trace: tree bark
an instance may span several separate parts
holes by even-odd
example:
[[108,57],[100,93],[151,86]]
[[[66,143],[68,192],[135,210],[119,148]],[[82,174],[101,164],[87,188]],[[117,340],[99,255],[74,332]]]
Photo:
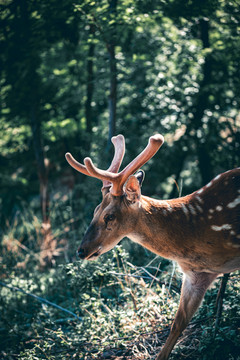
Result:
[[32,107],[30,116],[34,151],[37,167],[40,189],[40,198],[42,218],[42,227],[41,225],[42,241],[40,247],[41,250],[39,259],[41,268],[52,265],[54,261],[53,256],[57,254],[57,240],[53,238],[52,233],[51,221],[50,216],[50,205],[48,183],[48,165],[47,160],[44,155],[41,132],[41,123],[38,118],[37,113],[36,106],[33,105]]
[[[212,60],[210,54],[207,54],[205,58],[205,62],[203,66],[203,79],[200,85],[199,93],[196,100],[196,104],[193,114],[194,112],[193,126],[195,130],[196,135],[197,152],[199,164],[199,169],[201,174],[202,180],[204,184],[208,182],[212,179],[213,175],[211,161],[207,144],[205,139],[199,138],[198,133],[199,131],[203,133],[203,120],[204,112],[208,107],[208,99],[209,93],[207,88],[211,81]],[[202,42],[203,49],[210,48],[209,35],[209,20],[201,19],[199,24],[200,28],[200,38]]]
[[36,161],[40,190],[40,202],[42,218],[42,233],[43,237],[41,245],[41,252],[40,261],[42,265],[47,262],[43,259],[46,258],[45,249],[51,248],[50,252],[48,251],[47,257],[50,259],[56,247],[56,243],[52,242],[51,227],[49,209],[48,174],[48,170],[44,156],[43,146],[42,142],[41,123],[39,116],[41,85],[37,72],[37,67],[39,63],[39,55],[37,51],[33,52],[32,36],[33,32],[31,17],[31,11],[26,1],[19,1],[19,15],[21,23],[24,24],[23,33],[24,42],[26,54],[31,54],[31,62],[27,56],[25,59],[25,73],[23,85],[28,96],[25,106],[28,115],[32,133],[33,148]]
[[117,80],[116,75],[117,69],[115,55],[115,47],[112,43],[109,47],[110,68],[110,85],[109,106],[109,144],[111,140],[111,137],[115,135],[116,129],[116,115],[117,95]]
[[[85,105],[86,128],[88,134],[92,134],[92,108],[93,88],[93,82],[94,78],[93,69],[93,59],[95,46],[93,42],[91,42],[89,46],[88,52],[87,67],[87,89],[86,94],[87,92],[87,97]],[[90,37],[94,34],[94,26],[90,24],[90,29],[89,33]]]
[[44,156],[42,143],[41,136],[41,127],[40,122],[37,118],[35,106],[33,105],[31,113],[31,125],[33,140],[33,145],[34,151],[37,167],[40,184],[41,205],[41,209],[43,222],[47,222],[49,218],[49,198],[47,189],[48,181],[48,177],[46,165],[44,160]]
[[[116,130],[116,119],[117,97],[117,66],[115,53],[116,31],[116,26],[115,21],[113,25],[113,30],[111,34],[111,39],[107,47],[108,49],[109,56],[110,72],[110,84],[109,107],[109,126],[108,147],[111,143],[111,139],[113,135],[114,137]],[[117,2],[117,0],[111,0],[109,4],[109,8],[110,14],[112,14],[116,20]]]
[[227,284],[230,274],[231,273],[226,273],[222,278],[220,287],[218,293],[216,303],[216,307],[217,309],[216,314],[215,327],[214,331],[214,335],[215,337],[219,328],[221,317],[222,316],[223,304],[224,296]]

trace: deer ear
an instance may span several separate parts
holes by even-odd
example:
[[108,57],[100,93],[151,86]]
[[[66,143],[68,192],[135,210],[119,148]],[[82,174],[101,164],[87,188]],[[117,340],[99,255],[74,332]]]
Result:
[[145,172],[143,170],[139,170],[137,174],[136,175],[136,179],[137,177],[140,187],[141,187],[145,177]]
[[128,201],[129,201],[132,203],[139,201],[141,195],[140,184],[138,179],[136,176],[132,175],[133,176],[130,176],[125,184],[125,193]]

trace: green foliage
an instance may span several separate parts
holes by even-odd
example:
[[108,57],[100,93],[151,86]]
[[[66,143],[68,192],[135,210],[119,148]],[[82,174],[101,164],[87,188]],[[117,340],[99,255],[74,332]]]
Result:
[[[43,272],[38,269],[38,248],[35,238],[40,237],[40,223],[26,212],[24,219],[15,224],[14,230],[6,232],[1,248],[0,317],[0,352],[3,359],[74,359],[113,359],[117,356],[133,359],[152,358],[160,349],[165,340],[178,305],[181,282],[181,274],[164,260],[149,254],[142,257],[141,264],[136,266],[134,258],[125,251],[126,244],[117,247],[109,253],[104,255],[96,262],[68,262]],[[240,290],[238,277],[234,275],[229,281],[225,297],[221,325],[214,339],[215,301],[219,285],[219,281],[208,291],[202,306],[174,350],[173,359],[237,359],[239,352],[239,302]],[[56,236],[72,238],[70,243],[76,250],[75,231],[69,233],[65,222],[65,234],[56,233]],[[19,235],[28,236],[28,246],[18,241]],[[73,256],[73,250],[68,248],[68,257]],[[62,212],[60,207],[56,214]],[[32,298],[33,294],[40,298]],[[135,257],[138,250],[134,249]],[[45,299],[52,303],[46,304]],[[62,306],[61,310],[55,306]]]
[[[69,315],[29,296],[24,293],[1,286],[1,348],[1,355],[9,359],[17,356],[22,359],[40,358],[42,357],[58,359],[73,358],[84,359],[91,358],[91,353],[95,354],[93,358],[97,358],[105,348],[113,346],[123,348],[129,346],[129,341],[135,338],[135,333],[153,331],[159,323],[167,325],[177,306],[176,300],[165,302],[164,297],[160,302],[163,306],[162,312],[159,308],[159,293],[163,295],[168,292],[149,277],[143,268],[135,266],[129,262],[129,257],[121,247],[117,247],[112,253],[104,255],[98,263],[77,262],[55,268],[45,273],[37,272],[35,257],[38,253],[28,250],[30,254],[26,268],[21,261],[25,255],[26,247],[16,253],[17,240],[13,244],[13,234],[7,233],[8,241],[4,241],[2,264],[2,278],[7,277],[7,285],[19,288],[24,291],[47,299],[73,312],[83,320],[77,321],[74,317],[69,319]],[[155,267],[160,261],[154,258],[146,269],[158,276],[161,271]],[[167,285],[169,276],[164,272],[161,281]],[[7,251],[5,247],[12,242],[12,248]],[[179,290],[179,284],[175,278],[173,281]]]
[[[240,156],[239,147],[240,142],[239,103],[240,14],[238,1],[213,0],[197,1],[118,1],[114,11],[114,0],[55,1],[9,0],[0,3],[0,236],[0,278],[8,284],[45,298],[83,318],[80,321],[23,293],[1,287],[0,349],[2,359],[96,359],[121,356],[137,359],[150,358],[157,352],[166,337],[165,327],[170,324],[179,298],[178,291],[181,281],[178,272],[173,280],[166,272],[171,265],[163,260],[158,272],[159,261],[146,251],[124,241],[123,246],[130,256],[121,247],[92,264],[75,262],[75,252],[83,233],[100,198],[100,182],[72,172],[64,160],[64,153],[70,151],[81,161],[86,156],[91,156],[99,167],[108,168],[112,153],[108,145],[110,78],[115,75],[117,82],[117,108],[116,131],[125,135],[127,147],[124,166],[143,149],[150,135],[158,131],[165,136],[165,144],[160,153],[145,165],[146,177],[143,187],[143,194],[164,198],[178,195],[178,187],[183,195],[197,189],[217,173],[239,165]],[[193,343],[183,337],[173,356],[177,359],[186,358],[191,359],[239,359],[239,280],[231,278],[224,306],[222,324],[213,342],[215,287],[210,291],[188,334]],[[39,258],[43,239],[39,189],[41,166],[47,162],[45,174],[50,196],[50,216],[53,238],[57,245],[50,271],[39,269]],[[114,44],[116,73],[112,73],[108,48]],[[205,323],[199,321],[207,315]]]
[[[152,169],[147,175],[145,192],[149,195],[168,196],[177,195],[172,177],[178,182],[183,178],[183,194],[188,193],[207,181],[217,173],[239,165],[239,48],[239,8],[234,2],[206,1],[200,6],[195,2],[187,2],[184,7],[180,1],[135,3],[124,1],[118,3],[116,14],[110,11],[108,1],[93,1],[87,0],[76,3],[65,1],[61,6],[54,0],[47,2],[6,2],[1,5],[1,29],[0,40],[1,82],[0,161],[2,190],[0,195],[1,223],[11,220],[20,199],[29,199],[39,193],[37,173],[33,150],[33,112],[45,156],[50,160],[50,171],[48,175],[52,184],[66,167],[64,153],[71,150],[80,160],[89,153],[101,167],[107,167],[111,157],[110,150],[106,145],[108,133],[108,102],[110,73],[108,47],[114,36],[117,70],[117,132],[124,134],[127,140],[126,162],[138,153],[153,132],[162,132],[166,139],[166,144],[162,150],[163,162],[155,158],[145,167]],[[196,170],[189,179],[186,175],[193,165]],[[9,201],[4,197],[6,193],[11,194]],[[105,156],[99,156],[105,147]]]

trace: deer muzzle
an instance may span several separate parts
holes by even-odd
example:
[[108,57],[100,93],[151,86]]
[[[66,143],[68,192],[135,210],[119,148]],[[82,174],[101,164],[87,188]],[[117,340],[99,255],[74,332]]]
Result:
[[96,252],[95,250],[93,253],[87,254],[85,250],[84,249],[80,247],[77,251],[77,253],[78,257],[82,260],[86,259],[87,260],[93,260],[99,257],[101,253],[101,247],[100,245]]
[[97,240],[98,235],[98,231],[97,227],[93,224],[90,224],[90,225],[85,234],[82,241],[80,246],[77,251],[77,253],[78,257],[82,260],[86,259],[87,260],[93,260],[97,258],[101,253],[102,251],[102,247]]

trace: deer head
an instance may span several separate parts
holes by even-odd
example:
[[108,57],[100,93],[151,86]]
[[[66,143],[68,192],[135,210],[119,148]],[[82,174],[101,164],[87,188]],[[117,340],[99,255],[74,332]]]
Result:
[[78,171],[86,175],[100,179],[103,182],[102,193],[103,198],[101,204],[96,207],[93,218],[84,236],[81,244],[78,250],[78,254],[81,259],[92,260],[113,248],[119,241],[133,231],[137,221],[138,211],[135,211],[140,207],[141,187],[144,177],[144,173],[141,169],[136,175],[132,175],[150,159],[151,159],[164,142],[163,137],[159,134],[150,137],[147,147],[131,162],[120,172],[118,173],[125,151],[125,143],[124,138],[121,134],[111,139],[115,149],[114,157],[108,170],[103,170],[99,169],[95,166],[90,158],[84,158],[84,166],[76,161],[70,153],[66,153],[66,158],[70,165]]

